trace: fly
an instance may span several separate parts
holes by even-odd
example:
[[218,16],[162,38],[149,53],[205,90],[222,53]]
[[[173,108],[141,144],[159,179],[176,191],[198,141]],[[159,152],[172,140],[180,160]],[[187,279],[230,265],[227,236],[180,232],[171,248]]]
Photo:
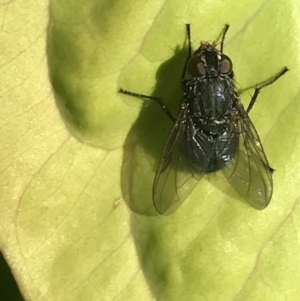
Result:
[[186,25],[188,41],[188,55],[181,76],[181,82],[183,89],[183,94],[178,115],[176,119],[165,105],[161,98],[136,93],[120,89],[120,93],[157,101],[163,110],[174,123],[173,127],[165,145],[159,165],[154,180],[152,194],[155,208],[161,214],[167,215],[174,212],[190,194],[205,174],[221,170],[229,182],[239,195],[254,208],[261,210],[267,207],[271,199],[273,190],[272,174],[273,170],[268,161],[258,134],[248,115],[256,101],[260,91],[275,82],[289,70],[285,67],[271,79],[256,87],[247,109],[245,110],[241,102],[235,83],[232,60],[223,51],[225,37],[230,25],[226,24],[220,35],[221,40],[219,51],[216,43],[201,42],[200,46],[192,55],[190,24]]

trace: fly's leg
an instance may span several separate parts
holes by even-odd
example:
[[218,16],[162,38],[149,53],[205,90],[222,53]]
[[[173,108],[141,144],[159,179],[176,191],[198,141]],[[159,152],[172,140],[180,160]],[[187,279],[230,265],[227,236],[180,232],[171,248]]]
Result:
[[123,89],[119,89],[119,93],[132,96],[146,99],[153,100],[157,101],[157,102],[160,106],[162,109],[170,119],[174,122],[176,121],[176,120],[172,114],[168,109],[164,103],[161,98],[147,95],[142,94],[129,91]]
[[[248,113],[250,112],[254,105],[261,90],[268,86],[272,84],[285,74],[289,69],[286,67],[284,67],[280,72],[270,79],[266,81],[259,85],[256,85],[255,88],[254,93],[253,95],[246,111]],[[248,90],[250,88],[247,88],[242,91]]]
[[220,48],[220,52],[223,53],[224,43],[226,35],[227,32],[229,28],[229,24],[225,24],[225,25],[222,31],[216,41],[220,40],[221,38]]
[[181,81],[183,84],[185,83],[184,76],[185,78],[186,68],[188,61],[191,57],[192,48],[191,45],[191,28],[190,24],[186,24],[186,30],[188,42],[188,55],[185,62],[181,77]]
[[[188,42],[188,55],[185,62],[181,77],[181,81],[183,85],[184,84],[186,83],[186,80],[184,79],[186,71],[187,64],[192,55],[191,36],[191,26],[190,24],[186,24],[186,30]],[[217,39],[217,41],[221,39],[220,52],[223,53],[223,48],[226,34],[229,28],[229,25],[227,24],[226,23],[222,31]]]
[[[159,104],[162,109],[170,119],[174,122],[176,121],[176,119],[169,110],[163,102],[161,98],[142,94],[133,92],[127,90],[121,89],[119,89],[119,93],[120,93],[136,97],[143,98],[151,100],[155,100]],[[181,82],[183,83],[185,82],[184,78],[186,71],[186,67],[187,63],[191,56],[191,52],[192,50],[191,45],[191,41],[190,24],[186,24],[186,29],[188,40],[188,54],[182,73],[181,78]]]

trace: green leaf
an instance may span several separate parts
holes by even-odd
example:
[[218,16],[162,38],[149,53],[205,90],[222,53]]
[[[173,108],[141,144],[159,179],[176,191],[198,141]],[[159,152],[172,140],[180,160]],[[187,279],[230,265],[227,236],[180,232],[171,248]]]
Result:
[[[299,21],[300,10],[297,1],[178,1],[118,1],[54,1],[49,4],[44,1],[2,2],[1,57],[1,152],[0,247],[26,300],[181,300],[236,300],[298,300],[300,275],[299,254],[299,155],[300,151],[299,128]],[[154,210],[151,198],[151,188],[158,161],[172,124],[156,103],[118,94],[119,87],[139,93],[161,96],[175,114],[181,97],[180,76],[186,56],[186,42],[185,23],[191,23],[193,48],[197,48],[201,40],[214,41],[226,23],[231,24],[224,49],[233,61],[236,78],[240,89],[259,83],[275,74],[285,65],[291,70],[277,82],[263,91],[250,115],[259,133],[270,162],[274,168],[274,195],[269,207],[263,211],[255,211],[240,199],[221,175],[207,177],[175,213],[167,217],[159,216]],[[251,100],[247,90],[241,98],[245,105]]]

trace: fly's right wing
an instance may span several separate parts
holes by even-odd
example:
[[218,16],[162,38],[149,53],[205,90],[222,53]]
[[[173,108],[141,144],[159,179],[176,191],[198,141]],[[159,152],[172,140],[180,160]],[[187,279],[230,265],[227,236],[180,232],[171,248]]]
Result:
[[240,135],[239,146],[237,153],[228,166],[223,169],[223,173],[236,191],[254,208],[261,210],[267,207],[271,199],[273,187],[272,178],[272,168],[270,167],[263,148],[256,130],[248,115],[241,104],[237,107],[238,111],[238,116],[236,123]]
[[[167,141],[155,176],[153,187],[153,200],[155,208],[160,214],[169,215],[178,209],[178,208],[190,194],[196,186],[198,182],[206,172],[195,172],[188,167],[187,162],[182,150],[185,146],[189,148],[197,146],[201,148],[201,139],[195,140],[194,129],[192,121],[189,119],[186,106],[183,105]],[[190,144],[187,142],[194,138],[194,142]]]

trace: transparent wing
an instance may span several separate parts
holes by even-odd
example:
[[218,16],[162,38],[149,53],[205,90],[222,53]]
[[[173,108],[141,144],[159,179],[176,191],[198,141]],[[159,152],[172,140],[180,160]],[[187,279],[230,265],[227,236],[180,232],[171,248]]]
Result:
[[[184,156],[182,150],[189,141],[191,141],[194,129],[192,123],[187,120],[186,108],[183,107],[170,134],[165,146],[155,177],[153,187],[153,200],[156,210],[161,214],[167,215],[172,213],[178,208],[194,189],[198,182],[203,176],[205,172],[195,172],[188,168],[188,165]],[[192,148],[196,146],[198,147],[197,151],[199,152],[199,144],[201,148],[201,140],[199,143],[198,138],[197,143],[187,144],[186,146]]]
[[240,135],[239,142],[239,146],[236,154],[229,165],[224,168],[223,172],[226,177],[235,190],[254,208],[261,210],[267,207],[271,199],[273,187],[272,178],[272,168],[270,167],[258,135],[256,130],[248,115],[245,111],[242,105],[238,105],[238,111],[239,115],[236,120],[236,121]]

